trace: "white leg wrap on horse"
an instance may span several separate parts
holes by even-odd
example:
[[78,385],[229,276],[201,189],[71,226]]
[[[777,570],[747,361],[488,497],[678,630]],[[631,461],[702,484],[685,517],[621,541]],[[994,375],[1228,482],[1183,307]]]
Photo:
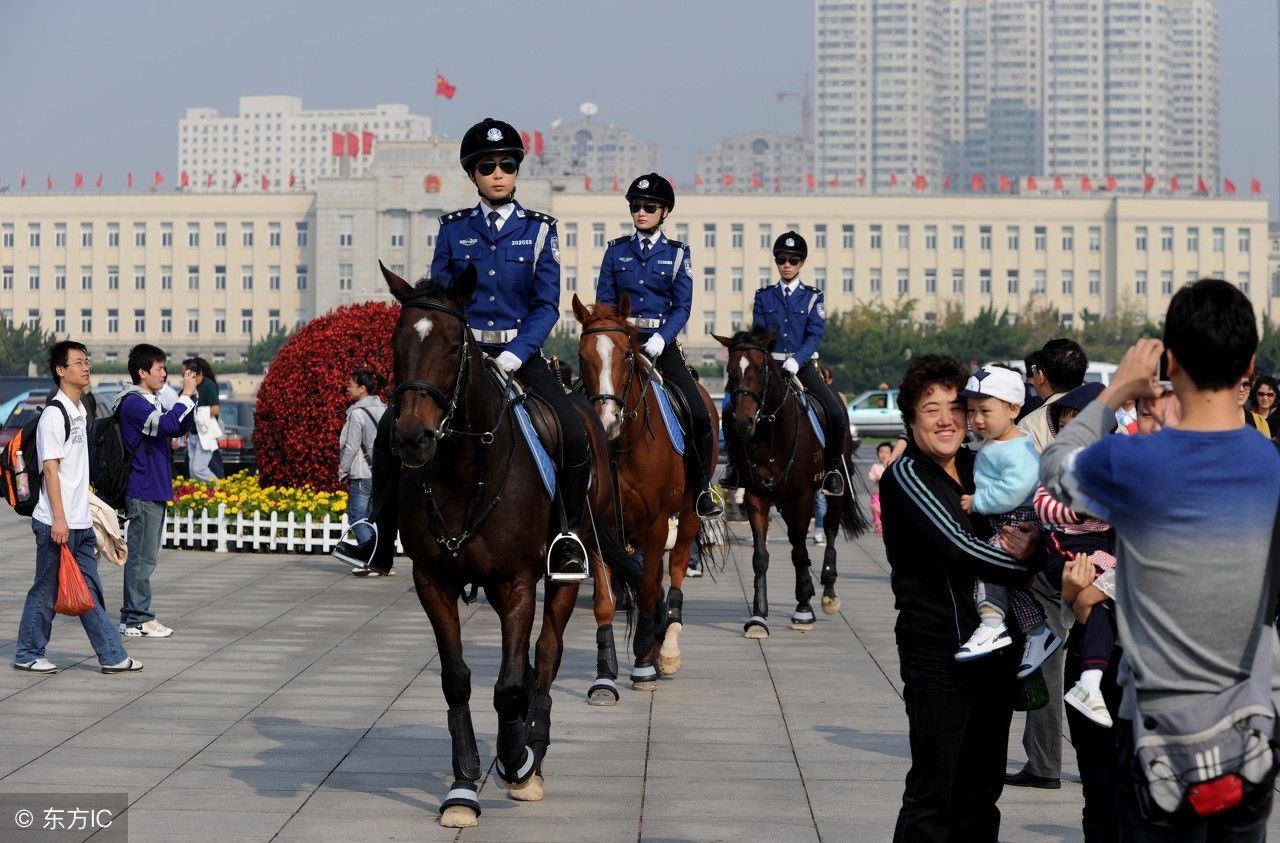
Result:
[[631,679],[633,682],[638,681],[648,681],[656,679],[658,674],[656,668],[653,664],[647,664],[643,665],[637,665],[633,667],[631,674]]

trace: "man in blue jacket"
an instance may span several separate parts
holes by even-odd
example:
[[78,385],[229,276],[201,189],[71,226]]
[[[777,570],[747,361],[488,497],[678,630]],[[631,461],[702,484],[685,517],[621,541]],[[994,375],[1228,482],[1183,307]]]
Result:
[[691,259],[688,245],[665,237],[660,227],[674,206],[674,190],[669,181],[654,172],[635,178],[626,194],[636,232],[611,241],[603,258],[596,293],[597,301],[615,306],[624,294],[630,298],[631,310],[630,322],[638,328],[638,339],[646,355],[652,359],[666,381],[678,387],[691,414],[693,447],[686,449],[686,468],[691,486],[698,491],[695,504],[697,514],[703,518],[721,515],[722,508],[710,492],[707,462],[713,450],[711,420],[676,339],[689,320],[692,298]]
[[167,503],[174,498],[169,439],[193,431],[198,373],[184,369],[182,393],[169,411],[162,410],[157,396],[168,377],[165,352],[153,345],[139,344],[130,350],[128,362],[133,385],[117,399],[123,442],[133,456],[126,494],[128,556],[124,570],[124,586],[120,630],[125,636],[163,638],[172,635],[173,630],[159,622],[151,608],[151,577],[162,538]]

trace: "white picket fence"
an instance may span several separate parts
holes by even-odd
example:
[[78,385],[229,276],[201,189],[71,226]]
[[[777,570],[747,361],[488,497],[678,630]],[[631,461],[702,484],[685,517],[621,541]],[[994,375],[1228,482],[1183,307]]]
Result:
[[[266,517],[260,510],[248,515],[242,512],[227,516],[225,504],[219,504],[216,514],[188,512],[184,515],[169,514],[165,520],[163,543],[164,547],[229,552],[278,552],[312,554],[326,554],[342,539],[348,528],[346,516],[336,519],[328,515],[316,520],[310,513],[299,519],[293,511],[285,515],[273,511]],[[397,553],[403,553],[397,538]]]

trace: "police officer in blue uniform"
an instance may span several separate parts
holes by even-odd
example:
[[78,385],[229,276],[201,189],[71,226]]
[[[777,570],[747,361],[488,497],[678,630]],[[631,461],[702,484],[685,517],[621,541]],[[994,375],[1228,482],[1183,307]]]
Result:
[[[526,209],[514,200],[516,177],[525,152],[518,132],[510,124],[487,117],[464,133],[459,160],[481,196],[478,205],[442,215],[430,275],[450,286],[466,267],[474,264],[479,285],[465,313],[476,341],[485,352],[495,357],[498,367],[551,406],[560,424],[562,449],[552,518],[548,568],[552,580],[575,581],[587,577],[586,553],[579,537],[590,471],[586,433],[574,407],[539,352],[559,317],[560,269],[556,220],[546,214]],[[378,459],[378,445],[375,441],[374,520],[380,532],[396,530],[394,495],[379,494],[380,489],[395,488],[385,475],[398,469],[392,461]],[[381,542],[376,557],[363,567],[375,574],[390,567],[391,542]],[[353,554],[344,547],[334,554],[356,564],[368,557],[363,548]],[[380,427],[379,440],[389,435],[390,424]]]
[[596,293],[597,302],[616,305],[624,294],[629,296],[631,307],[630,321],[638,330],[638,339],[646,355],[653,360],[666,382],[677,386],[691,414],[692,447],[686,448],[686,467],[690,485],[698,491],[694,506],[700,518],[719,516],[723,509],[711,493],[706,463],[712,451],[712,431],[710,417],[676,340],[689,319],[692,301],[691,257],[688,245],[665,237],[660,227],[674,207],[674,189],[668,180],[653,172],[634,179],[626,193],[635,233],[611,240],[603,258]]
[[[820,401],[825,411],[826,471],[821,489],[826,495],[842,495],[845,485],[841,464],[848,424],[846,410],[821,375],[816,362],[816,353],[825,329],[824,294],[815,287],[800,283],[799,274],[807,255],[807,242],[797,233],[789,230],[776,239],[773,250],[780,277],[778,283],[758,290],[754,296],[753,323],[777,333],[772,355],[788,374],[797,376],[806,389]],[[737,438],[730,417],[726,412],[724,430],[731,456],[736,450]],[[737,477],[731,460],[723,486],[737,486]]]

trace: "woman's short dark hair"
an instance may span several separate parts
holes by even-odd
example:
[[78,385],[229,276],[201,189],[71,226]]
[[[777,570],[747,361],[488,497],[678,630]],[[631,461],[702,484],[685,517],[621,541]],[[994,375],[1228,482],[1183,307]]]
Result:
[[204,379],[216,384],[216,378],[213,370],[208,361],[204,358],[198,356],[185,359],[182,364],[184,368],[198,373],[202,375]]
[[375,372],[367,368],[360,367],[353,370],[351,374],[351,380],[359,386],[363,387],[370,394],[376,394],[379,390],[380,378]]
[[1257,392],[1260,386],[1269,386],[1273,393],[1280,393],[1280,384],[1275,377],[1267,374],[1261,374],[1254,379],[1249,399],[1249,406],[1256,409],[1257,407]]
[[910,428],[914,422],[917,402],[935,385],[939,385],[951,387],[958,391],[964,388],[969,373],[956,358],[938,354],[927,354],[913,359],[910,363],[899,387],[898,404],[905,425]]

